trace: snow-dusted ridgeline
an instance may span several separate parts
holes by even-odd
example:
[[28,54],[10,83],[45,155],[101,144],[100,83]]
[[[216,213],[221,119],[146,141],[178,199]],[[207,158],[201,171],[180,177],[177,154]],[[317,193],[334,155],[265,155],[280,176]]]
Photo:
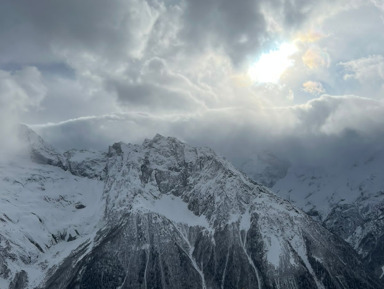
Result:
[[[37,137],[40,148],[32,150],[34,163],[16,159],[12,164],[5,163],[1,166],[6,177],[1,180],[3,195],[2,209],[8,213],[3,222],[6,229],[1,231],[1,285],[19,288],[161,288],[380,288],[380,284],[365,271],[358,257],[350,247],[288,202],[273,195],[267,188],[255,183],[239,172],[229,163],[207,148],[194,148],[175,139],[158,136],[140,145],[117,143],[110,147],[107,154],[92,152],[69,152],[61,156]],[[35,158],[41,154],[45,158]]]

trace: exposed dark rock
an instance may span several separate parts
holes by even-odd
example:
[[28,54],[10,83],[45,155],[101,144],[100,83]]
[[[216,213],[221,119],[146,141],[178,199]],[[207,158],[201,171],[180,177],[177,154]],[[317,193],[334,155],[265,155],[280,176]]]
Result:
[[44,253],[44,251],[39,244],[32,239],[31,238],[27,238],[31,244],[32,243],[41,253]]
[[78,209],[82,209],[86,207],[86,206],[80,203],[76,203],[78,204],[75,204],[75,208]]
[[27,273],[23,270],[21,271],[16,273],[14,278],[10,284],[9,289],[26,289],[28,284],[28,278]]
[[67,240],[67,242],[70,242],[77,239],[77,237],[76,236],[72,236],[70,233]]

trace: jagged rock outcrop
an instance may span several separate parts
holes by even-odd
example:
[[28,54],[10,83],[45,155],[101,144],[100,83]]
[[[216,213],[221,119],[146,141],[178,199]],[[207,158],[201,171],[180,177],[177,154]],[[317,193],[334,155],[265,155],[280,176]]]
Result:
[[[384,177],[383,179],[384,149],[376,151],[363,151],[359,154],[352,155],[347,159],[338,159],[304,165],[300,163],[291,165],[286,174],[279,179],[271,186],[272,190],[282,197],[289,200],[296,206],[308,213],[314,219],[322,223],[328,229],[348,242],[364,260],[366,266],[379,278],[384,278],[384,208]],[[281,167],[280,162],[270,163],[276,168],[271,171],[279,171]],[[257,181],[259,177],[251,174]],[[268,172],[264,177],[268,179]],[[252,167],[247,168],[252,171]]]
[[324,221],[324,225],[331,231],[348,241],[362,257],[368,269],[374,272],[374,274],[380,278],[384,277],[384,202],[382,199],[384,192],[380,192],[374,196],[367,198],[361,197],[351,204],[336,205]]

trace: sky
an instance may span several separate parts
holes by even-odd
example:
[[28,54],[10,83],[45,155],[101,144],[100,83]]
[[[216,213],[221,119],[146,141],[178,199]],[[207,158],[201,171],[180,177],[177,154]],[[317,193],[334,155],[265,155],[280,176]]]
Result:
[[384,135],[384,0],[244,0],[240,1],[224,0],[80,0],[3,0],[0,12],[0,134],[3,140],[0,149],[7,150],[14,146],[16,124],[22,123],[28,124],[50,143],[63,151],[73,148],[106,150],[108,146],[117,141],[138,143],[159,133],[168,136],[173,136],[191,144],[211,147],[238,165],[252,155],[268,151],[291,162],[306,163],[335,159],[347,159],[353,155],[380,150]]

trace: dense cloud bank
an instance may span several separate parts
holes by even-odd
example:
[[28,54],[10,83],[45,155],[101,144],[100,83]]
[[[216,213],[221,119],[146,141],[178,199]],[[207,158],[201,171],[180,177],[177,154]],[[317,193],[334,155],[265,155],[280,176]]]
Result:
[[[73,147],[104,149],[114,141],[139,142],[158,133],[175,136],[193,144],[211,146],[236,163],[240,163],[250,155],[265,151],[270,151],[293,162],[323,161],[327,159],[344,158],[362,151],[376,150],[383,137],[384,37],[376,32],[383,26],[383,6],[377,1],[320,1],[250,0],[235,2],[227,0],[189,1],[168,0],[58,1],[38,0],[33,2],[4,0],[0,13],[0,69],[0,133],[4,136],[1,146],[3,152],[15,147],[14,126],[20,122],[29,124],[51,143],[65,151]],[[297,50],[291,57],[292,64],[276,83],[253,83],[247,73],[249,68],[260,56],[286,42],[295,44]]]
[[258,154],[271,153],[282,159],[298,165],[312,166],[321,165],[326,165],[348,161],[359,156],[365,157],[381,150],[384,139],[384,103],[380,101],[353,96],[323,96],[304,105],[277,109],[265,109],[255,110],[233,109],[207,110],[198,114],[157,116],[146,113],[132,113],[98,116],[74,119],[60,123],[33,127],[47,140],[64,151],[74,145],[78,148],[90,148],[106,150],[107,146],[118,141],[140,143],[146,138],[153,137],[157,132],[166,135],[175,136],[191,144],[211,147],[239,166],[251,158],[255,158]]

